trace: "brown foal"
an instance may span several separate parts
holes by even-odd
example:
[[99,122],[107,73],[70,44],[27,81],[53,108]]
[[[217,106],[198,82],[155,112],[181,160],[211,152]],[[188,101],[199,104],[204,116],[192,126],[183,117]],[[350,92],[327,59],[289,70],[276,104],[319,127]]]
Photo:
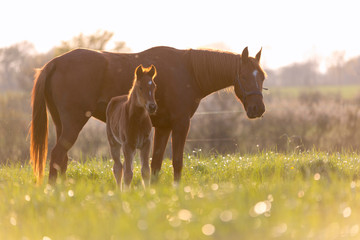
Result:
[[[140,65],[136,69],[133,85],[128,95],[117,96],[112,98],[107,106],[106,115],[107,120],[106,125],[106,129],[112,157],[114,162],[113,172],[118,186],[122,189],[122,178],[124,175],[125,188],[129,189],[133,176],[133,158],[137,149],[140,149],[141,167],[141,172],[144,186],[150,185],[150,177],[149,156],[151,144],[150,136],[152,125],[149,114],[154,114],[158,108],[154,98],[156,87],[154,80],[156,73],[156,69],[153,64],[148,69]],[[122,165],[120,158],[120,149],[122,148],[124,156],[124,164]]]

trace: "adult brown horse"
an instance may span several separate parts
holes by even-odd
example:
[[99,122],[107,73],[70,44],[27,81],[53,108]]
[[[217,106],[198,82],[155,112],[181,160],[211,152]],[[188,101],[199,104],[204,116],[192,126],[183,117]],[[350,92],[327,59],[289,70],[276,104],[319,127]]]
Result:
[[[113,172],[118,186],[122,191],[122,178],[124,174],[125,187],[128,189],[133,177],[133,159],[136,149],[140,149],[142,183],[147,187],[150,183],[150,178],[149,157],[151,141],[150,136],[152,125],[149,114],[155,114],[157,107],[155,97],[155,92],[156,86],[153,80],[156,75],[156,69],[154,65],[148,68],[144,68],[140,64],[136,69],[134,75],[135,75],[133,85],[128,95],[123,95],[112,98],[107,106],[106,115],[106,130],[111,152],[114,162]],[[124,166],[121,162],[120,153],[122,147],[124,158]]]
[[46,106],[48,109],[56,126],[57,142],[51,152],[49,182],[56,180],[58,173],[62,174],[66,172],[68,160],[67,152],[73,145],[77,138],[80,131],[91,116],[106,122],[106,106],[112,97],[127,94],[132,85],[133,71],[140,64],[149,65],[154,64],[157,68],[157,77],[155,82],[157,86],[156,97],[158,109],[155,115],[151,116],[152,123],[155,128],[153,153],[151,165],[151,173],[156,177],[161,168],[164,152],[170,133],[172,133],[172,144],[174,180],[179,182],[183,165],[183,151],[191,119],[197,108],[202,98],[211,93],[230,86],[234,86],[236,95],[243,104],[249,118],[261,117],[266,109],[263,102],[262,87],[266,75],[259,64],[261,55],[261,49],[257,54],[255,58],[249,57],[247,46],[240,55],[232,53],[206,50],[180,50],[168,47],[155,47],[137,54],[126,54],[94,51],[83,49],[77,49],[55,58],[46,64],[41,70],[37,72],[32,93],[32,104],[33,108],[31,128],[31,140],[30,153],[35,175],[41,180],[43,176],[47,152],[47,144],[48,124]]

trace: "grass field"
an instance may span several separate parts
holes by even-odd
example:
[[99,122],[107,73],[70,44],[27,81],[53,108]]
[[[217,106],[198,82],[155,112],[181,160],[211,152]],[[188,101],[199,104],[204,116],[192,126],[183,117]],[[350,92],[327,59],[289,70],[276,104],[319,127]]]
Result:
[[112,160],[89,159],[81,163],[72,161],[68,169],[67,180],[52,187],[48,185],[35,186],[30,166],[1,166],[0,171],[0,239],[37,239],[41,240],[60,239],[237,239],[360,239],[360,155],[355,153],[330,154],[313,151],[304,153],[284,154],[269,152],[252,155],[230,155],[204,156],[197,154],[186,156],[181,185],[172,187],[172,166],[169,160],[165,159],[158,184],[145,190],[141,187],[139,165],[136,163],[132,190],[122,193],[116,190],[111,170]]
[[[335,97],[337,96],[344,99],[351,99],[355,97],[360,96],[360,85],[344,85],[338,86],[332,85],[326,86],[328,85],[323,85],[319,86],[294,86],[284,87],[286,86],[278,87],[270,87],[271,94],[275,96],[290,97],[298,97],[300,94],[305,93],[319,93],[323,95],[324,96],[331,97]],[[265,95],[267,94],[265,91]]]

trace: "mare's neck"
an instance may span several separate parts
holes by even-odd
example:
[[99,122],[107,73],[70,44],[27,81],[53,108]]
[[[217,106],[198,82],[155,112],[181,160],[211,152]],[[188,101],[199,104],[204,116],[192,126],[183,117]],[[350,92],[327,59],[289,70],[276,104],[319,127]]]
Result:
[[232,53],[204,50],[190,50],[190,61],[193,68],[194,77],[198,86],[199,86],[201,92],[204,97],[212,93],[225,88],[232,86],[239,68],[240,62],[240,56]]

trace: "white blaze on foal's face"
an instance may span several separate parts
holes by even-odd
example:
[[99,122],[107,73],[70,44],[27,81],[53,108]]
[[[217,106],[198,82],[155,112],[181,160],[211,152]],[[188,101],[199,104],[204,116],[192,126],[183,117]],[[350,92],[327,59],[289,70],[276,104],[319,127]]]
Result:
[[[152,85],[152,81],[151,79],[148,83],[149,87],[150,86]],[[149,92],[149,96],[151,96],[152,95],[151,90]]]

